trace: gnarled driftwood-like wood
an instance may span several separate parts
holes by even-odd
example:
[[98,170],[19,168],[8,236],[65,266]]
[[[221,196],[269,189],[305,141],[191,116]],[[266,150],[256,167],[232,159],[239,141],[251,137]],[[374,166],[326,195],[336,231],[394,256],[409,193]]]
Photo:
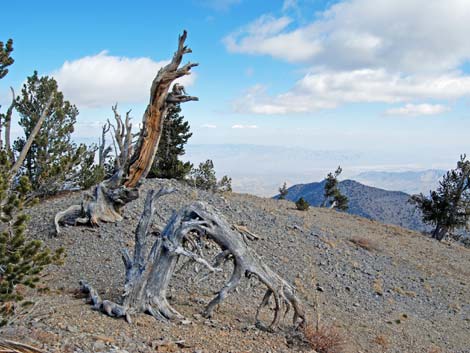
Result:
[[129,114],[126,114],[126,119],[123,123],[115,105],[113,109],[117,124],[116,128],[110,124],[114,131],[114,140],[119,146],[119,155],[116,150],[116,162],[117,170],[111,178],[93,187],[93,192],[85,194],[81,205],[68,207],[69,209],[57,213],[54,220],[56,232],[60,233],[60,223],[74,224],[81,223],[88,223],[94,225],[98,225],[100,221],[107,222],[116,222],[122,219],[121,210],[124,205],[138,197],[138,188],[142,179],[146,177],[153,163],[162,131],[164,119],[170,105],[190,101],[195,101],[199,98],[186,95],[184,87],[175,82],[170,93],[170,88],[175,80],[189,74],[192,68],[199,64],[193,63],[188,63],[180,67],[184,55],[192,52],[185,44],[187,34],[185,30],[178,40],[178,48],[169,64],[160,69],[153,81],[150,92],[150,100],[142,119],[142,125],[137,142],[132,146],[132,136]]
[[[233,271],[230,279],[204,309],[203,317],[211,317],[216,306],[220,304],[229,294],[235,290],[243,277],[254,277],[267,287],[265,295],[257,311],[256,318],[257,326],[265,328],[259,321],[259,311],[268,304],[271,297],[275,300],[274,317],[267,329],[273,330],[278,326],[283,312],[285,314],[293,307],[293,322],[295,326],[306,324],[305,312],[293,286],[268,267],[248,244],[247,239],[237,228],[232,227],[222,215],[213,207],[203,202],[196,202],[174,213],[150,250],[145,248],[146,240],[150,232],[151,221],[156,209],[156,199],[173,191],[169,189],[162,189],[158,193],[151,191],[147,196],[143,213],[135,233],[135,245],[133,257],[125,250],[122,255],[126,271],[125,283],[121,303],[115,303],[101,299],[94,288],[86,282],[81,280],[82,291],[89,294],[89,300],[95,308],[115,317],[125,317],[129,323],[133,314],[140,312],[145,312],[162,321],[184,319],[168,302],[166,292],[170,281],[173,275],[178,258],[182,256],[204,266],[211,272],[223,271],[220,266],[224,261],[233,261]],[[198,244],[205,241],[213,241],[220,249],[220,253],[211,261],[204,258],[197,250]]]

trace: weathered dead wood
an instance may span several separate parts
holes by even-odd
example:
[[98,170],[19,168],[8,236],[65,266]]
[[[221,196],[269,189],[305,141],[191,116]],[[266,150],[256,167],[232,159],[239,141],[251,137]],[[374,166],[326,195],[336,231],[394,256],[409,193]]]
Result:
[[135,153],[131,159],[128,171],[128,178],[124,185],[128,187],[136,187],[142,178],[146,177],[150,169],[156,153],[158,145],[162,132],[164,118],[168,109],[168,104],[185,102],[199,99],[198,98],[185,95],[185,91],[180,89],[182,86],[175,84],[173,88],[172,93],[168,94],[171,84],[177,79],[185,75],[189,75],[192,68],[198,65],[197,63],[188,63],[179,68],[184,55],[193,51],[184,45],[187,35],[186,30],[179,38],[178,48],[173,57],[171,62],[161,69],[153,81],[150,96],[150,101],[144,114],[141,131],[136,146]]
[[114,131],[113,141],[115,145],[117,170],[111,179],[104,181],[93,188],[93,192],[85,194],[81,206],[81,211],[78,215],[75,207],[57,214],[54,220],[57,232],[60,232],[59,224],[64,222],[69,224],[86,223],[97,225],[100,221],[109,222],[116,222],[122,219],[121,210],[124,205],[138,197],[138,189],[141,180],[147,176],[155,156],[162,131],[164,119],[170,105],[199,99],[197,97],[187,96],[183,86],[174,83],[171,93],[169,90],[174,81],[182,76],[189,75],[192,68],[199,64],[188,63],[180,67],[184,55],[192,51],[184,45],[187,35],[185,30],[178,40],[178,48],[169,64],[160,69],[153,81],[150,91],[150,100],[142,119],[142,125],[137,142],[133,145],[129,111],[124,122],[117,110],[117,106],[113,107],[117,126],[111,125]]
[[[16,98],[14,90],[11,86],[10,88],[12,96],[12,101],[5,114],[3,114],[3,122],[1,122],[0,131],[0,148],[4,148],[7,152],[9,154],[11,154],[11,140],[10,142],[11,134],[11,120],[13,111],[15,107],[16,102],[15,99]],[[2,128],[4,125],[5,129],[4,136],[5,143],[3,146],[2,135],[1,137]]]
[[98,165],[103,168],[105,167],[105,162],[112,150],[112,146],[106,146],[106,135],[110,130],[111,125],[109,121],[102,126],[102,132],[100,140],[99,138],[98,155]]
[[[304,325],[306,319],[302,305],[296,294],[295,288],[287,282],[265,264],[257,254],[252,250],[239,230],[235,229],[211,206],[201,202],[197,202],[183,208],[172,216],[150,250],[146,249],[145,244],[150,231],[151,220],[155,212],[157,198],[172,191],[167,189],[163,189],[156,193],[152,190],[147,196],[143,213],[135,233],[135,243],[134,254],[132,259],[127,250],[123,250],[123,259],[126,270],[124,290],[120,304],[102,300],[94,289],[86,281],[81,281],[82,290],[89,294],[90,301],[95,308],[115,317],[125,317],[130,323],[131,315],[140,312],[145,312],[162,321],[182,320],[183,316],[168,304],[166,293],[170,281],[173,275],[179,257],[183,256],[205,267],[211,272],[222,271],[221,264],[227,261],[233,261],[233,271],[230,279],[203,311],[204,317],[211,317],[215,308],[232,292],[236,289],[242,277],[256,278],[268,288],[256,314],[257,327],[273,330],[279,325],[282,313],[287,314],[290,308],[294,310],[293,321],[294,325]],[[205,259],[194,244],[212,240],[220,249],[220,253],[211,261]],[[259,322],[259,312],[268,304],[271,297],[275,300],[274,317],[268,328]]]
[[44,109],[41,115],[22,149],[17,159],[11,168],[9,173],[10,183],[16,175],[16,174],[23,163],[31,146],[43,123],[46,118],[53,101],[55,95],[51,95],[48,100]]
[[123,121],[121,116],[117,109],[117,103],[112,108],[114,114],[116,125],[113,124],[108,121],[109,125],[113,128],[114,135],[112,135],[115,152],[115,160],[116,168],[126,170],[128,163],[133,152],[133,142],[132,125],[130,121],[131,120],[130,116],[131,110],[127,111],[126,114],[125,120]]
[[42,353],[44,352],[34,347],[21,343],[13,341],[2,339],[0,339],[0,352],[5,353]]

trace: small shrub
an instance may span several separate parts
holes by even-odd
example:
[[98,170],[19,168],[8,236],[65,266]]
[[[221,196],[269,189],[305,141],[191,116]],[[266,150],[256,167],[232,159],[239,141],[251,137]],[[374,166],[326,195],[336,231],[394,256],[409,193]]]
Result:
[[387,337],[383,335],[377,335],[372,342],[382,347],[383,351],[384,350],[388,349],[390,345],[389,341]]
[[308,202],[301,197],[302,198],[299,198],[295,204],[296,204],[296,206],[297,210],[304,211],[308,210],[310,205],[309,204]]
[[312,349],[319,353],[342,353],[345,342],[344,338],[336,327],[332,326],[319,326],[315,328],[311,324],[303,329],[304,338]]

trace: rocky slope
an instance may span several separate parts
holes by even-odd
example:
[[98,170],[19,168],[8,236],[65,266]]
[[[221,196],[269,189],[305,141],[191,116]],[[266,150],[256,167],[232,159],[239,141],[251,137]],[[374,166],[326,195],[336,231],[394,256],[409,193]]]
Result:
[[[390,191],[364,185],[353,180],[344,180],[339,183],[339,190],[349,198],[349,206],[348,213],[379,221],[383,223],[397,225],[414,230],[421,231],[430,229],[422,223],[420,213],[416,210],[414,206],[408,203],[409,195],[403,192],[397,191]],[[286,198],[291,201],[295,201],[302,197],[311,205],[318,206],[322,203],[324,190],[324,181],[305,184],[298,184],[293,186],[288,189],[289,192]]]
[[[173,181],[152,180],[142,186],[142,196],[148,189],[170,184],[176,185],[179,191],[161,199],[157,223],[163,223],[173,211],[197,199],[210,203],[221,211],[231,223],[245,225],[263,238],[251,244],[269,265],[288,280],[296,285],[313,321],[316,316],[313,303],[318,302],[322,323],[332,324],[340,329],[346,341],[343,352],[456,353],[470,352],[470,268],[470,250],[454,243],[438,243],[419,234],[396,226],[388,226],[360,217],[325,209],[313,208],[306,212],[296,211],[293,202],[236,194],[219,195],[198,191]],[[68,227],[59,237],[53,237],[52,220],[55,212],[79,200],[79,194],[72,194],[48,201],[28,211],[32,217],[28,232],[29,236],[42,239],[51,247],[66,246],[68,257],[64,266],[51,268],[44,279],[51,289],[33,297],[36,303],[30,311],[17,316],[13,325],[0,330],[0,336],[36,345],[50,352],[103,352],[128,353],[161,351],[188,352],[299,352],[305,348],[289,338],[290,322],[286,318],[281,330],[275,333],[262,332],[254,327],[255,310],[265,290],[255,279],[245,279],[239,291],[231,294],[216,312],[213,320],[204,320],[199,314],[205,304],[213,295],[214,289],[221,287],[230,272],[219,273],[204,281],[196,281],[200,277],[189,267],[175,276],[169,292],[171,303],[189,319],[182,324],[163,324],[146,315],[137,315],[132,325],[94,311],[77,292],[79,279],[88,279],[106,299],[118,300],[122,287],[124,270],[119,251],[123,246],[132,247],[134,230],[143,207],[143,197],[125,207],[125,220],[118,224],[104,224],[100,228]],[[267,321],[271,314],[268,310],[263,317]],[[179,344],[161,344],[176,341],[185,341]]]

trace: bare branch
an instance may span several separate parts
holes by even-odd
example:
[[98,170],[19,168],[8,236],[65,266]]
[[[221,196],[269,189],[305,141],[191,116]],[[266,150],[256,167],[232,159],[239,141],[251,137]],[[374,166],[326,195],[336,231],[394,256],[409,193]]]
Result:
[[52,104],[55,95],[51,95],[49,98],[43,111],[35,126],[25,144],[18,158],[13,166],[10,171],[10,184],[21,166],[33,142],[49,112],[49,109]]

